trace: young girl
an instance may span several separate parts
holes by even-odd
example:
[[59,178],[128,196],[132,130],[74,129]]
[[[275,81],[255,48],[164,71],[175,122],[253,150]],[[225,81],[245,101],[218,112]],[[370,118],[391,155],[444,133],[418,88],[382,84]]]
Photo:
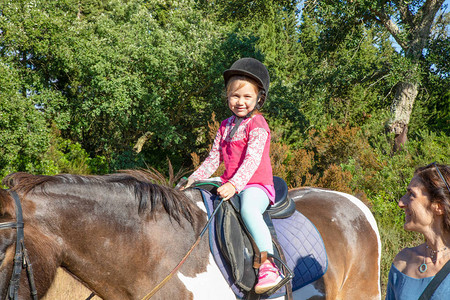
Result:
[[[218,195],[225,200],[230,199],[235,193],[239,194],[241,202],[241,215],[244,222],[262,254],[273,254],[271,235],[262,215],[269,205],[274,203],[275,195],[272,171],[269,155],[270,143],[270,130],[266,121],[261,114],[256,113],[262,106],[267,98],[270,79],[267,68],[258,60],[251,58],[238,59],[223,75],[225,83],[228,106],[234,115],[222,122],[215,138],[213,146],[208,156],[202,164],[188,179],[187,187],[195,181],[209,178],[223,161],[225,165],[225,173],[220,177],[223,184],[217,190]],[[258,281],[255,287],[255,293],[264,293],[274,287],[282,280],[282,276],[273,261],[266,258],[259,268]]]

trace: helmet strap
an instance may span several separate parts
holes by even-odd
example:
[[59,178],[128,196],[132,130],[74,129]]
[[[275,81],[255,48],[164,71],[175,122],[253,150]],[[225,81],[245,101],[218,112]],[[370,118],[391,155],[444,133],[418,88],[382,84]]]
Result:
[[[244,119],[247,118],[248,115],[245,117],[244,118],[236,116],[233,112],[233,114],[235,117],[235,124],[233,128],[232,127],[231,131],[229,135],[231,139],[232,138],[236,132],[239,127],[239,126]],[[249,114],[251,114],[250,112]]]
[[260,100],[261,102],[263,96],[265,96],[265,91],[262,89],[260,89],[257,96],[257,102],[255,106],[256,109],[260,109],[261,108],[263,104],[260,103]]

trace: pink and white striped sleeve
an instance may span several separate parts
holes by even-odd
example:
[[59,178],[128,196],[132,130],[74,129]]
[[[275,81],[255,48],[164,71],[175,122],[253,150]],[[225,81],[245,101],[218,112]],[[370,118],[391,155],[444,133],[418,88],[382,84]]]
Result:
[[209,178],[217,169],[221,162],[220,149],[221,151],[220,143],[222,136],[219,130],[215,138],[212,148],[208,156],[201,165],[194,173],[189,176],[190,179],[197,180],[201,180]]

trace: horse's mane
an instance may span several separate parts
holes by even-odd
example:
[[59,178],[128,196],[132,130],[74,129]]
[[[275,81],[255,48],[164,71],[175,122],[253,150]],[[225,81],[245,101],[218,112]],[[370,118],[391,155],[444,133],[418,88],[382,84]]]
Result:
[[[60,174],[52,176],[44,175],[35,175],[21,172],[10,174],[3,179],[2,183],[13,190],[27,194],[35,190],[39,187],[44,194],[51,187],[58,185],[61,192],[65,192],[64,187],[75,185],[79,185],[89,187],[95,187],[102,190],[106,193],[119,184],[125,191],[125,188],[134,191],[134,195],[139,204],[138,211],[140,214],[148,211],[153,214],[162,207],[169,216],[179,222],[183,217],[193,224],[194,206],[196,205],[191,201],[181,192],[167,186],[153,183],[156,181],[161,182],[161,174],[156,172],[139,170],[125,170],[118,173],[99,176],[89,175]],[[80,194],[79,197],[87,197],[89,196]],[[82,191],[87,189],[79,189]]]

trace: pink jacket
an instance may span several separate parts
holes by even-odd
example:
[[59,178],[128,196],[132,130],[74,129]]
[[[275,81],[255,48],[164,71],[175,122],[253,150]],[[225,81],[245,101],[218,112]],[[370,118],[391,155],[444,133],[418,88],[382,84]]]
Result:
[[190,177],[195,180],[200,180],[208,178],[212,175],[219,166],[222,161],[225,165],[225,173],[220,177],[223,183],[229,182],[233,184],[238,192],[239,192],[250,186],[257,186],[263,189],[269,197],[272,205],[275,197],[275,191],[273,185],[273,177],[269,154],[270,148],[270,130],[266,121],[262,115],[258,114],[243,120],[234,136],[230,140],[229,133],[234,126],[235,116],[230,117],[222,122],[216,136],[211,150],[208,156],[202,164]]

